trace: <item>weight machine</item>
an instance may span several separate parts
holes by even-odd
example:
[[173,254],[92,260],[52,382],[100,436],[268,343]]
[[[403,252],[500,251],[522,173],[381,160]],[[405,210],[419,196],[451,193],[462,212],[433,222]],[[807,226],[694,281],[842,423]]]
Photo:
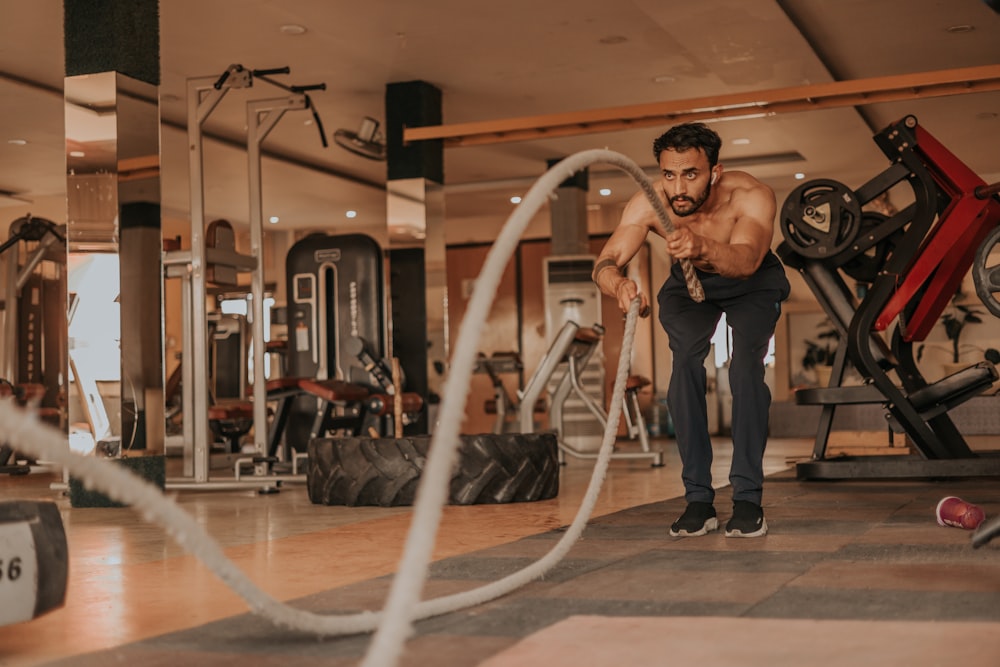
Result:
[[[287,361],[289,375],[302,378],[311,387],[320,381],[327,386],[324,396],[307,393],[295,401],[285,435],[287,447],[304,453],[309,440],[329,430],[343,430],[354,436],[387,433],[385,405],[391,403],[396,391],[388,365],[385,361],[389,338],[382,249],[374,239],[364,234],[329,235],[316,233],[299,240],[287,253],[286,264],[289,339]],[[402,392],[404,412],[400,419],[411,424],[423,403],[420,395]],[[328,423],[325,427],[314,420],[318,409],[327,413]],[[371,411],[377,402],[383,406]]]
[[[66,290],[66,227],[29,214],[13,221],[10,225],[8,239],[0,245],[0,256],[4,261],[2,305],[2,344],[0,348],[0,396],[12,396],[22,404],[30,406],[44,420],[62,428],[66,428],[66,375],[68,348],[65,334],[67,327]],[[0,438],[0,472],[18,474],[30,472],[31,466],[16,463],[14,453]]]
[[[1000,306],[991,295],[1000,290],[1000,271],[985,268],[986,260],[1000,233],[1000,203],[997,186],[989,186],[931,135],[911,114],[878,133],[873,139],[892,164],[854,191],[835,181],[823,179],[803,183],[787,197],[779,216],[784,240],[777,250],[785,264],[799,271],[845,343],[837,348],[829,387],[796,391],[795,402],[822,406],[812,460],[796,466],[799,478],[823,478],[1000,475],[1000,457],[971,450],[947,412],[991,387],[1000,377],[992,362],[984,360],[936,382],[927,382],[914,360],[914,344],[925,339],[971,266],[978,292],[991,312],[1000,316]],[[890,428],[906,434],[918,454],[911,456],[876,456],[825,458],[826,446],[836,407],[850,404],[882,404]],[[914,202],[890,216],[861,210],[864,206],[900,183],[912,188]],[[858,370],[866,382],[861,386],[841,386],[848,363]],[[859,302],[845,280],[846,275],[867,287]],[[886,343],[881,333],[892,327],[891,343]]]
[[[182,397],[184,452],[184,478],[167,480],[167,488],[243,488],[257,486],[264,492],[276,491],[282,480],[270,470],[275,458],[268,456],[267,414],[268,388],[264,373],[265,344],[263,329],[263,262],[261,258],[263,240],[261,144],[286,112],[292,110],[311,110],[324,148],[327,144],[322,124],[307,91],[325,89],[325,84],[288,86],[272,79],[272,75],[289,73],[289,67],[250,70],[234,63],[221,76],[192,78],[187,81],[188,135],[191,199],[191,249],[165,251],[163,257],[165,275],[182,279],[182,311],[185,317],[182,333]],[[207,339],[206,285],[210,269],[220,279],[219,272],[234,280],[237,272],[251,273],[251,334],[254,370],[252,416],[255,450],[253,479],[209,480],[211,437],[209,423],[209,388],[203,369],[208,368]],[[263,81],[287,92],[285,97],[247,101],[247,143],[250,202],[250,255],[242,255],[227,247],[206,247],[203,148],[203,124],[229,91],[239,88],[251,88],[255,80]],[[304,482],[304,476],[293,475],[288,478]]]
[[66,321],[65,275],[66,261],[66,227],[29,214],[12,222],[8,238],[0,247],[0,255],[5,261],[3,292],[3,345],[0,349],[0,376],[13,384],[28,384],[43,385],[45,390],[40,402],[43,407],[58,408],[65,397],[64,381],[67,353],[65,337]]
[[[268,434],[267,453],[237,459],[234,466],[236,479],[241,479],[241,466],[248,464],[290,462],[292,478],[299,478],[299,462],[307,457],[307,442],[332,432],[349,436],[379,436],[388,431],[389,417],[397,417],[396,397],[400,395],[398,421],[392,419],[393,434],[406,423],[412,423],[425,405],[420,395],[402,391],[403,379],[397,383],[383,358],[389,333],[385,310],[383,252],[374,239],[362,234],[331,235],[314,232],[294,244],[286,256],[288,339],[285,352],[288,376],[267,382],[267,400],[277,404]],[[252,415],[256,402],[239,401],[212,409],[236,435]]]

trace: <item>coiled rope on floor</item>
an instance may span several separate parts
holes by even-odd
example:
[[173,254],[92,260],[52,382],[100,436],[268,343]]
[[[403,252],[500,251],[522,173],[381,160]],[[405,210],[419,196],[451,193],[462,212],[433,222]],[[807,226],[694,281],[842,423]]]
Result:
[[[571,526],[550,552],[528,567],[497,581],[466,592],[425,601],[419,600],[433,549],[459,441],[458,433],[473,369],[478,341],[504,269],[530,220],[560,183],[581,169],[599,161],[612,164],[628,172],[647,194],[665,231],[673,230],[664,208],[639,167],[627,157],[608,150],[593,150],[577,153],[556,164],[538,180],[506,222],[480,273],[461,326],[443,396],[441,415],[422,474],[404,552],[384,610],[346,615],[320,615],[292,607],[267,595],[227,558],[218,543],[181,507],[164,496],[157,487],[110,462],[72,452],[62,432],[39,423],[33,415],[15,406],[11,400],[0,401],[0,425],[9,444],[16,450],[61,466],[88,488],[99,490],[110,498],[135,508],[145,520],[160,524],[178,544],[200,559],[217,577],[247,602],[252,611],[285,628],[326,637],[376,631],[363,663],[364,667],[391,667],[396,664],[413,622],[495,599],[539,577],[558,563],[583,531],[595,504],[607,469],[617,431],[629,368],[639,303],[634,299],[627,315],[624,337],[604,435],[588,489]],[[692,299],[702,300],[701,287],[690,264],[682,261]]]

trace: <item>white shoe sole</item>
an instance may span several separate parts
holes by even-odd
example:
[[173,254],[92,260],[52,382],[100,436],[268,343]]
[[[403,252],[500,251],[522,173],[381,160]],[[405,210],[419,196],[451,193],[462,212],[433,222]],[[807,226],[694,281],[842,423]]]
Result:
[[670,529],[669,534],[673,537],[688,537],[701,536],[705,535],[709,532],[717,529],[719,524],[717,518],[713,517],[706,520],[701,529],[695,532],[691,532],[683,530],[677,531]]
[[725,530],[725,536],[727,537],[748,538],[765,536],[768,529],[766,521],[766,518],[762,518],[762,525],[758,530],[750,533],[744,533],[738,530]]

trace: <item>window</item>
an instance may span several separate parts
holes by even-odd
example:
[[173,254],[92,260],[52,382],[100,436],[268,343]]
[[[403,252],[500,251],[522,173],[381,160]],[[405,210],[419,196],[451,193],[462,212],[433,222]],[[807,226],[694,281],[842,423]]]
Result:
[[[250,305],[252,301],[252,295],[248,294],[243,298],[237,298],[221,299],[220,304],[220,311],[225,314],[237,314],[245,316],[250,324],[254,322],[250,314]],[[263,302],[263,315],[264,341],[270,340],[271,334],[270,326],[271,320],[271,311],[275,302],[274,298],[265,295]],[[251,384],[253,380],[253,344],[250,340],[248,350],[248,377]],[[271,378],[270,356],[265,354],[264,359],[264,370],[265,378]]]
[[119,284],[119,258],[117,254],[103,253],[71,253],[68,257],[67,287],[70,294],[68,335],[70,352],[78,373],[90,381],[120,381],[121,374]]

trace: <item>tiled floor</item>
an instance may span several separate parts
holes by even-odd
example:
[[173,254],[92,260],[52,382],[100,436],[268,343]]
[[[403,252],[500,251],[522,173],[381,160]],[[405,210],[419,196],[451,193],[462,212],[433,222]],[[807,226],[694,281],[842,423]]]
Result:
[[[730,540],[717,533],[698,539],[669,539],[665,527],[683,506],[677,460],[670,441],[664,440],[667,467],[654,469],[643,462],[613,461],[591,524],[563,562],[545,578],[482,606],[420,622],[400,664],[458,666],[681,664],[697,660],[700,665],[1000,665],[1000,546],[971,550],[968,531],[937,526],[932,511],[940,496],[968,494],[992,514],[1000,512],[1000,480],[800,483],[784,470],[789,459],[809,454],[808,440],[773,440],[768,447],[765,507],[772,533],[759,540]],[[371,637],[318,640],[286,634],[247,612],[245,603],[163,533],[129,509],[78,509],[49,489],[47,475],[0,479],[0,498],[48,498],[59,503],[70,543],[71,573],[66,607],[28,623],[0,628],[0,665],[157,664],[356,665]],[[406,537],[411,509],[326,507],[309,504],[304,487],[287,487],[278,495],[262,496],[249,491],[183,492],[171,495],[214,536],[230,559],[270,594],[304,608],[328,613],[381,608]],[[506,575],[546,553],[574,516],[590,476],[592,462],[569,459],[557,499],[535,503],[445,507],[426,597],[464,590]],[[716,477],[724,485],[730,446],[723,441],[717,448]],[[722,521],[729,515],[725,489],[716,500]]]

